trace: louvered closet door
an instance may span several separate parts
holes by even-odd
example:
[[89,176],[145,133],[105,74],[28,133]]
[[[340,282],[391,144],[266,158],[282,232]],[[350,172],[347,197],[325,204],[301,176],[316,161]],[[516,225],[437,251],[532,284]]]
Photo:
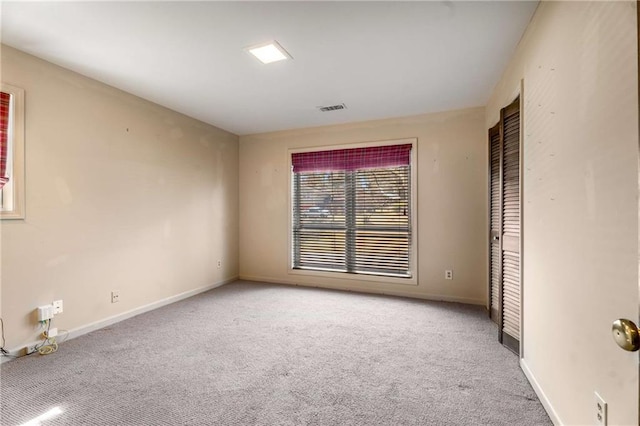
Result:
[[500,123],[489,130],[489,155],[490,163],[489,167],[490,177],[490,213],[490,244],[489,251],[490,255],[489,268],[490,298],[490,316],[493,321],[499,324],[501,323],[501,281],[502,271],[501,266],[502,252],[500,241],[502,223],[501,184],[501,158]]
[[520,328],[520,287],[520,145],[520,122],[519,99],[501,111],[502,161],[502,234],[501,238],[502,254],[502,295],[502,330],[501,342],[514,351],[519,352]]

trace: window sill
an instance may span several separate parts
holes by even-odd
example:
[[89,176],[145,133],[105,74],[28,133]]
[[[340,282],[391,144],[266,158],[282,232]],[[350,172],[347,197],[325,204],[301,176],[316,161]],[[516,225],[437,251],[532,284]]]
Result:
[[288,273],[291,275],[295,275],[327,278],[331,279],[360,281],[375,282],[383,284],[404,285],[418,286],[417,274],[414,272],[412,277],[405,278],[399,277],[364,274],[362,273],[358,274],[315,270],[307,269],[295,269],[289,268]]

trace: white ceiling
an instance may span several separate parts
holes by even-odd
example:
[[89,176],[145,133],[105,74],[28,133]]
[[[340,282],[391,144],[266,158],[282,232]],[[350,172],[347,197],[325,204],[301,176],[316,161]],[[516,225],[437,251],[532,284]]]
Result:
[[[239,135],[277,130],[410,115],[484,105],[503,71],[536,7],[537,2],[230,2],[54,2],[39,3],[2,1],[2,42],[21,50]],[[244,47],[275,39],[292,55],[293,60],[264,65],[244,51]],[[345,103],[347,110],[320,113],[315,107]]]

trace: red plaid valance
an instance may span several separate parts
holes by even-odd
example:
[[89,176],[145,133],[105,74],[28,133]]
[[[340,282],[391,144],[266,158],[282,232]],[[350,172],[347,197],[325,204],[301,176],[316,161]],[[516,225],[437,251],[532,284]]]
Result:
[[8,151],[8,141],[9,119],[10,103],[11,95],[0,91],[0,189],[9,181],[9,179],[6,174],[7,159]]
[[297,153],[292,154],[293,172],[355,170],[369,168],[377,168],[410,165],[410,158],[411,144],[404,144],[400,145],[378,146],[369,147]]

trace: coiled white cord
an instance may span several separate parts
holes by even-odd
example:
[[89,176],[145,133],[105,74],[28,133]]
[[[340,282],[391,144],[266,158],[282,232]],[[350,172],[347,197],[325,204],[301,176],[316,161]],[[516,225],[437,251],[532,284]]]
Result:
[[45,322],[47,322],[47,329],[43,332],[44,338],[43,342],[38,346],[36,346],[36,349],[40,355],[46,355],[54,353],[58,350],[58,344],[54,337],[48,337],[51,324],[51,318]]

